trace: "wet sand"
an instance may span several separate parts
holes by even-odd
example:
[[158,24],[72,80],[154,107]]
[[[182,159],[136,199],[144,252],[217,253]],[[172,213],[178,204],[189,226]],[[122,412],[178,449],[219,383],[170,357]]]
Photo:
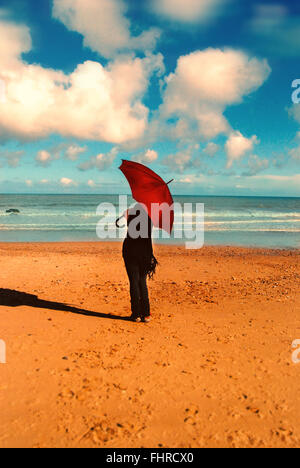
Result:
[[292,362],[292,342],[300,337],[299,252],[207,247],[198,251],[187,251],[181,247],[158,246],[155,251],[161,265],[154,281],[149,282],[153,317],[151,324],[137,324],[129,322],[130,309],[127,277],[121,260],[121,244],[0,244],[1,272],[0,307],[0,339],[5,340],[7,348],[7,364],[0,364],[0,447],[300,447],[300,365]]

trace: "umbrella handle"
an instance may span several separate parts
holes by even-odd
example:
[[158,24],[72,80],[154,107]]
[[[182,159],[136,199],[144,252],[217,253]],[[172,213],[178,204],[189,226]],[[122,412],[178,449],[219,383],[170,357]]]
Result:
[[119,221],[123,218],[125,219],[125,216],[123,215],[116,220],[116,224],[117,228],[122,229],[125,227],[125,224],[122,226],[119,225]]

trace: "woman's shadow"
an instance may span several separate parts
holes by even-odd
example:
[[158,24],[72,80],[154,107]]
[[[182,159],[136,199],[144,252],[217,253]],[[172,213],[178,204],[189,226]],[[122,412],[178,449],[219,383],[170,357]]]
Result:
[[129,317],[125,317],[114,315],[95,312],[77,308],[62,303],[43,300],[38,298],[38,296],[26,293],[8,289],[0,289],[0,306],[14,307],[25,306],[40,308],[51,310],[67,312],[82,315],[93,317],[110,319],[113,320],[130,321]]

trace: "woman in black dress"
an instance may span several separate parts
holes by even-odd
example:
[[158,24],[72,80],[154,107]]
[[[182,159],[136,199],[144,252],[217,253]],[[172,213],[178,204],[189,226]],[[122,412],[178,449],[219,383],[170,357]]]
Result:
[[[131,307],[132,313],[131,319],[137,322],[145,321],[147,324],[151,319],[150,305],[147,284],[147,277],[153,278],[158,263],[153,253],[152,236],[153,223],[141,204],[137,204],[124,215],[127,220],[128,231],[123,246],[123,256],[130,284]],[[116,223],[118,228],[120,217]]]

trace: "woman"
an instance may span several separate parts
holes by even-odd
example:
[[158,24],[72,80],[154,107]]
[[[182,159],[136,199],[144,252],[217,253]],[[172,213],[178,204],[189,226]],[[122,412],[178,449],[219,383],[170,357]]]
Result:
[[[153,223],[142,205],[136,204],[132,209],[128,210],[124,216],[127,220],[128,231],[123,246],[123,256],[130,284],[131,306],[132,314],[131,319],[136,322],[144,322],[149,323],[151,319],[150,306],[147,284],[147,277],[152,278],[155,273],[156,267],[158,263],[153,253],[152,236]],[[120,228],[119,223],[120,217],[116,222],[117,227]]]

